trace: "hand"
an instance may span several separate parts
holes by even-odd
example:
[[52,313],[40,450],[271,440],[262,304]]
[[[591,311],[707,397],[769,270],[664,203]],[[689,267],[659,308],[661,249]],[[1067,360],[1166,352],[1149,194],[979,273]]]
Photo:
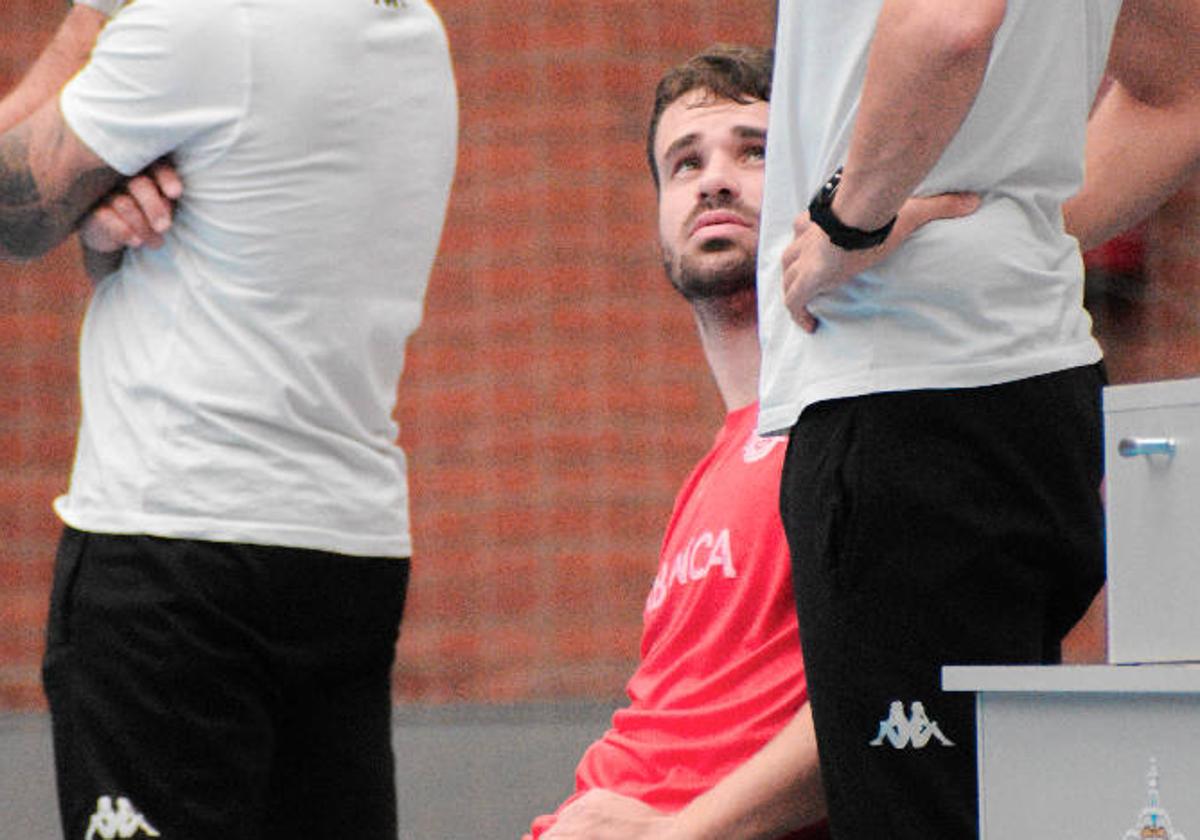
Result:
[[818,321],[808,308],[813,299],[848,282],[851,278],[886,258],[915,230],[930,221],[964,216],[974,212],[980,205],[980,196],[970,193],[947,193],[939,195],[909,199],[901,208],[893,231],[886,241],[876,248],[857,251],[848,251],[835,246],[821,229],[811,222],[807,211],[796,218],[794,225],[795,237],[783,253],[783,284],[785,304],[796,323],[809,334],[816,330]]
[[673,817],[647,805],[636,799],[602,789],[590,791],[563,809],[553,827],[543,835],[544,840],[656,840],[668,838]]
[[162,236],[172,225],[174,205],[182,194],[182,183],[173,166],[166,159],[155,163],[106,196],[80,223],[79,231],[83,244],[90,250],[102,253],[111,253],[129,247],[161,247],[163,240]]

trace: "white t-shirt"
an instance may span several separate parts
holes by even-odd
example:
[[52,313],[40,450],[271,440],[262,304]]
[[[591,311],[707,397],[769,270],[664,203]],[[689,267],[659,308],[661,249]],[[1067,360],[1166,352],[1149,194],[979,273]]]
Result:
[[1083,266],[1077,242],[1063,231],[1061,204],[1081,186],[1085,121],[1103,73],[1120,0],[1010,0],[981,91],[959,132],[916,194],[966,190],[982,193],[983,206],[970,218],[933,222],[915,233],[886,260],[809,307],[821,322],[815,334],[805,334],[791,319],[782,301],[781,256],[793,236],[792,225],[822,184],[845,159],[859,103],[867,55],[882,0],[783,0],[780,6],[759,259],[760,335],[763,349],[760,431],[788,429],[807,405],[823,400],[886,391],[991,385],[1095,362],[1101,354],[1082,303]]
[[62,520],[80,530],[293,546],[368,556],[411,555],[405,463],[392,414],[407,338],[420,322],[427,280],[439,240],[456,153],[457,99],[444,29],[435,12],[421,0],[394,7],[367,0],[137,0],[118,13],[103,31],[89,65],[64,89],[60,104],[67,123],[102,159],[127,175],[170,153],[186,186],[164,248],[127,252],[121,270],[98,284],[84,323],[80,355],[83,414],[70,491],[55,503]]
[[88,6],[93,8],[105,15],[110,17],[116,13],[127,0],[73,0],[72,5]]

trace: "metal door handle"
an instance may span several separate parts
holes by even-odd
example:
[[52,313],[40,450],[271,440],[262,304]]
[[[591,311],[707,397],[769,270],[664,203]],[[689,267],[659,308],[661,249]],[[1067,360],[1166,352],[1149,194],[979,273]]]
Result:
[[1177,448],[1176,440],[1172,438],[1122,438],[1118,444],[1118,452],[1121,457],[1132,458],[1144,455],[1152,455],[1159,454],[1173,456]]

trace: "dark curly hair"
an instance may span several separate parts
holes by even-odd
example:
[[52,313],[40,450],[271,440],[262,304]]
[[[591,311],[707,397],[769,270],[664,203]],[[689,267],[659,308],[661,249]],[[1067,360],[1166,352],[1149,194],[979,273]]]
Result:
[[773,64],[773,50],[748,46],[717,44],[697,54],[666,72],[658,84],[648,130],[646,152],[656,189],[661,181],[654,155],[654,145],[661,116],[668,106],[685,94],[694,90],[706,90],[713,100],[727,100],[742,104],[770,100]]

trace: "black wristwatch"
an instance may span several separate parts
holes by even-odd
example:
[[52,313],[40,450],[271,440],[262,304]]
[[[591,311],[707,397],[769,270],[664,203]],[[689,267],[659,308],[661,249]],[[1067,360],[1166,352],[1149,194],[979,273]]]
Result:
[[833,212],[832,203],[840,185],[843,169],[839,167],[811,201],[808,208],[811,220],[826,233],[832,243],[845,250],[861,250],[876,247],[884,242],[895,225],[896,217],[880,228],[870,231],[845,225]]

